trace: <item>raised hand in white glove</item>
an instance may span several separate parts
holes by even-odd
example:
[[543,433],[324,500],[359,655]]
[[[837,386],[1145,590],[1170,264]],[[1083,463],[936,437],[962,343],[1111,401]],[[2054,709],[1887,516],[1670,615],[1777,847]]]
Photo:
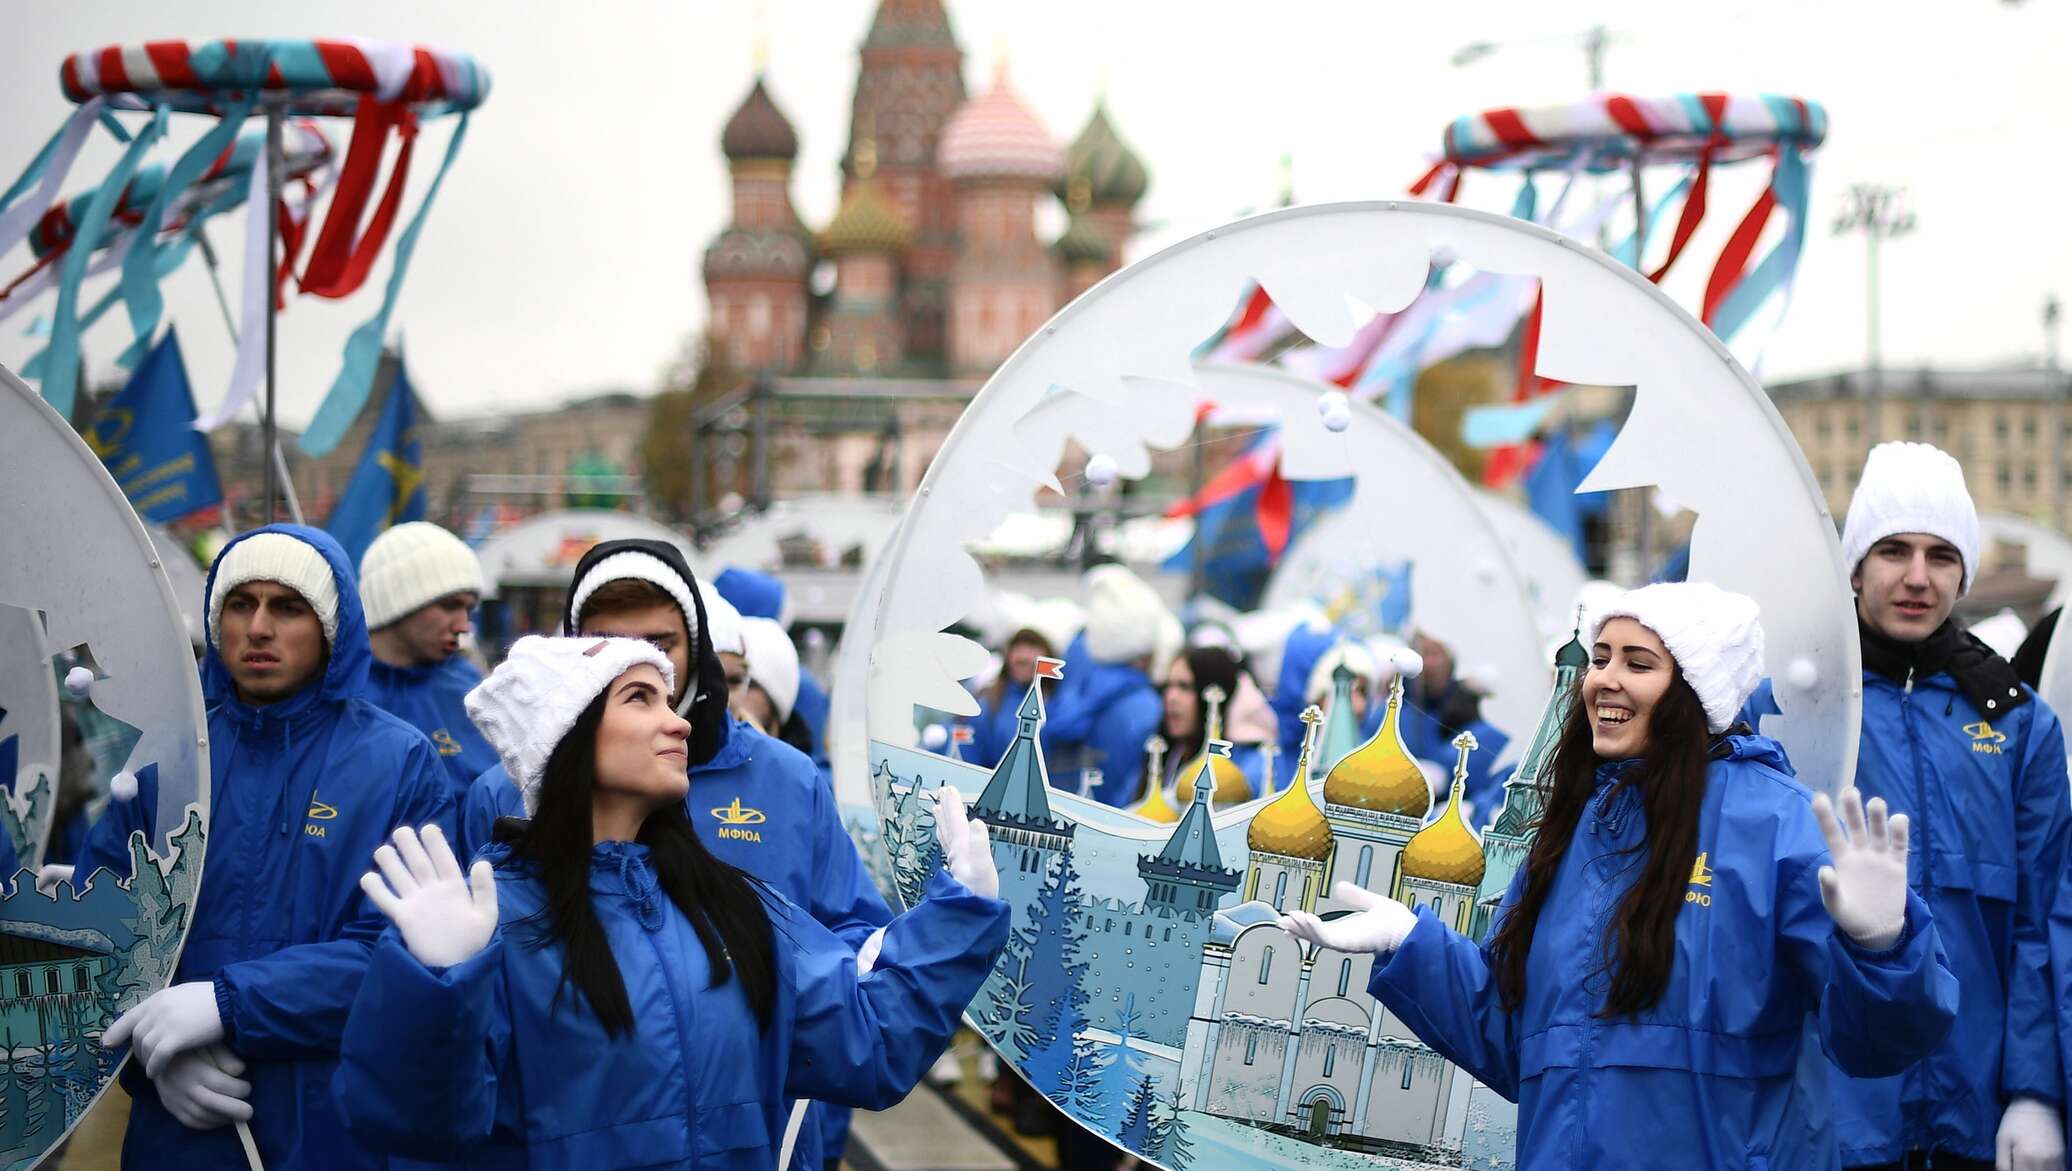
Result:
[[2064,1171],[2066,1150],[2062,1122],[2056,1107],[2031,1098],[2016,1098],[2006,1107],[1998,1132],[1996,1142],[1996,1171]]
[[1314,945],[1348,953],[1387,954],[1399,947],[1416,923],[1416,913],[1400,902],[1347,882],[1338,882],[1333,888],[1331,897],[1354,908],[1353,913],[1328,922],[1308,911],[1297,911],[1281,915],[1277,923],[1283,930]]
[[881,952],[886,933],[886,928],[880,927],[867,937],[857,952],[856,968],[859,979],[867,975],[874,967],[877,959]]
[[1815,795],[1812,808],[1834,863],[1820,869],[1818,876],[1822,901],[1837,926],[1858,945],[1873,951],[1888,949],[1898,941],[1904,927],[1907,894],[1908,818],[1903,814],[1888,816],[1883,798],[1872,798],[1866,807],[1857,788],[1851,787],[1841,795],[1838,824],[1837,810],[1825,794]]
[[195,1130],[209,1130],[252,1119],[250,1083],[242,1078],[246,1064],[219,1043],[175,1055],[152,1081],[164,1106],[182,1125]]
[[103,1046],[113,1049],[130,1042],[148,1077],[156,1079],[177,1054],[224,1040],[225,1033],[218,1009],[213,981],[190,981],[166,987],[124,1013],[104,1034]]
[[960,794],[954,786],[943,786],[937,793],[936,817],[938,838],[943,852],[945,865],[952,876],[974,893],[989,898],[997,898],[999,893],[998,872],[991,854],[989,829],[984,821],[969,818]]
[[464,876],[438,825],[427,825],[421,832],[400,826],[392,835],[393,845],[383,844],[373,855],[380,874],[370,872],[362,876],[361,886],[380,911],[396,924],[409,953],[428,968],[444,968],[463,962],[481,951],[489,944],[498,922],[497,898],[491,864],[485,859],[476,861],[470,874]]

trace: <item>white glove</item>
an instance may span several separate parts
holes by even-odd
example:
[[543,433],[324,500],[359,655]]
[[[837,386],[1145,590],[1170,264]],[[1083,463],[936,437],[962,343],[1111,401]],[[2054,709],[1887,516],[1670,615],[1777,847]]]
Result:
[[1834,863],[1820,869],[1818,876],[1822,901],[1837,926],[1859,946],[1874,951],[1888,949],[1898,941],[1904,927],[1907,895],[1908,819],[1904,813],[1887,817],[1885,800],[1873,797],[1866,808],[1857,789],[1852,786],[1841,795],[1839,825],[1836,810],[1825,794],[1815,795],[1812,808]]
[[156,1080],[172,1058],[183,1052],[222,1041],[225,1034],[217,1007],[214,982],[203,980],[174,984],[150,996],[121,1016],[104,1034],[103,1046],[112,1049],[131,1043],[148,1076]]
[[383,844],[373,855],[380,874],[364,874],[360,885],[377,907],[396,924],[410,954],[428,968],[444,968],[463,962],[483,950],[493,937],[499,918],[492,867],[486,859],[476,861],[470,875],[464,876],[438,825],[428,825],[420,832],[401,826],[392,833],[393,845]]
[[2066,1165],[2063,1129],[2058,1110],[2043,1102],[2029,1098],[2016,1098],[2006,1107],[1998,1132],[1996,1142],[1996,1171],[2063,1171]]
[[991,854],[989,829],[985,822],[968,818],[961,795],[954,786],[943,786],[937,793],[937,831],[946,867],[952,876],[974,893],[986,898],[997,898],[999,893],[998,872]]
[[163,1106],[183,1125],[193,1130],[210,1130],[252,1119],[253,1112],[248,1100],[252,1085],[242,1078],[246,1064],[219,1043],[176,1055],[153,1080]]
[[1332,898],[1356,909],[1354,913],[1327,922],[1311,912],[1297,911],[1279,916],[1278,925],[1290,934],[1317,946],[1348,953],[1387,954],[1398,948],[1416,924],[1417,916],[1410,908],[1393,899],[1347,882],[1339,882],[1333,886]]
[[856,961],[856,968],[859,979],[867,975],[872,970],[881,951],[886,933],[886,928],[880,927],[869,936],[858,949]]

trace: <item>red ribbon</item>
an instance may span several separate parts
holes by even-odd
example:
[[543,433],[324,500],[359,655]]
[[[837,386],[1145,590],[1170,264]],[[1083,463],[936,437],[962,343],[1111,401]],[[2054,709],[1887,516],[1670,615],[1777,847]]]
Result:
[[[416,137],[416,122],[402,103],[381,103],[370,97],[361,97],[356,115],[354,131],[324,225],[313,247],[301,283],[304,293],[335,299],[348,296],[363,284],[391,229],[399,209]],[[399,131],[402,143],[387,186],[372,219],[354,241],[391,128]]]
[[1708,281],[1702,304],[1701,320],[1709,327],[1713,324],[1716,313],[1727,297],[1744,277],[1758,240],[1776,205],[1774,170],[1772,184],[1767,186],[1733,233],[1715,266]]

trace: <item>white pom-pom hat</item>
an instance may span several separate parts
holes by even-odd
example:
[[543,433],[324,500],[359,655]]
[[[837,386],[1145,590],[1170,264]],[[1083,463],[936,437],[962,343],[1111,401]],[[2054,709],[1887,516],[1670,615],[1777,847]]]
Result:
[[1759,607],[1753,599],[1706,582],[1660,583],[1633,590],[1610,602],[1596,617],[1591,641],[1600,637],[1606,622],[1625,616],[1656,633],[1705,708],[1709,732],[1724,733],[1763,677],[1764,640]]
[[464,698],[468,716],[496,749],[508,775],[521,792],[527,817],[536,813],[544,771],[553,752],[585,710],[610,684],[636,665],[647,664],[660,671],[666,692],[675,690],[674,670],[667,657],[646,641],[634,639],[530,636],[517,640],[506,659]]

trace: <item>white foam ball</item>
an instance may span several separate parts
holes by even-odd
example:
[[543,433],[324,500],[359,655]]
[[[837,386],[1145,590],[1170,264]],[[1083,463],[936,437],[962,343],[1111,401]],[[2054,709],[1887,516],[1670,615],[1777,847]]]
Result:
[[138,792],[138,781],[136,775],[126,770],[117,773],[111,778],[110,787],[111,796],[117,800],[126,801],[134,799]]
[[1084,471],[1086,479],[1097,488],[1105,488],[1113,484],[1119,474],[1119,466],[1113,457],[1104,453],[1096,453],[1087,460]]
[[949,733],[945,726],[940,724],[931,724],[923,729],[921,735],[922,745],[930,751],[939,751],[949,742]]
[[1796,689],[1803,691],[1811,690],[1818,683],[1819,675],[1817,667],[1809,658],[1799,657],[1791,660],[1786,669],[1785,676],[1787,682]]
[[1415,678],[1421,674],[1424,666],[1423,656],[1411,647],[1400,647],[1390,652],[1389,660],[1396,672],[1406,679]]
[[64,684],[68,692],[74,696],[84,696],[89,693],[95,681],[95,674],[91,668],[82,665],[71,668],[65,676]]

